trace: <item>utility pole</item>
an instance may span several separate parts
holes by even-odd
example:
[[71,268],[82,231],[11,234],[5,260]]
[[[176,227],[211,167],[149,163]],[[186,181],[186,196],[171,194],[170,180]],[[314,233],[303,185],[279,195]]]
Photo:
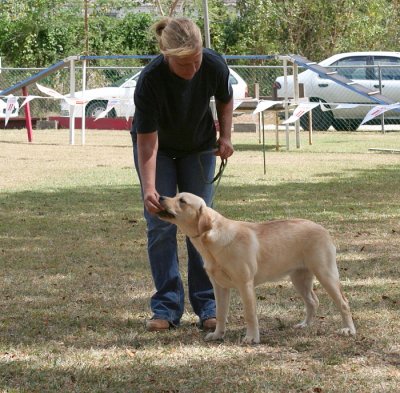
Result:
[[84,0],[84,37],[85,51],[85,55],[88,56],[89,54],[89,44],[88,25],[88,0]]
[[207,0],[203,0],[203,8],[204,20],[204,24],[205,46],[206,48],[210,48],[211,47],[210,40],[209,18],[208,11],[208,2]]

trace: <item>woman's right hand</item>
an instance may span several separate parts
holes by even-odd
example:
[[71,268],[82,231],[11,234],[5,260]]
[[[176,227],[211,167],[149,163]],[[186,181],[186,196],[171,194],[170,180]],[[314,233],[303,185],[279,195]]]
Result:
[[163,209],[159,202],[159,196],[158,192],[154,189],[154,190],[145,191],[144,194],[144,205],[147,211],[152,214],[156,214],[157,213]]

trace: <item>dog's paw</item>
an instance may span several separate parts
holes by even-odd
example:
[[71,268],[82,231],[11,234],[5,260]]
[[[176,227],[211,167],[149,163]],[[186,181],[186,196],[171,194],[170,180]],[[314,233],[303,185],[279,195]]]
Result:
[[349,328],[344,328],[337,330],[337,332],[339,335],[346,336],[355,336],[356,334],[356,333],[355,329]]
[[297,324],[293,326],[296,329],[304,329],[308,327],[309,325],[304,321],[302,322]]
[[212,333],[208,333],[205,337],[205,341],[214,341],[223,340],[224,334],[225,333],[220,333],[214,332]]
[[259,337],[255,337],[247,335],[246,335],[241,342],[242,345],[253,345],[258,344],[260,343],[260,339]]

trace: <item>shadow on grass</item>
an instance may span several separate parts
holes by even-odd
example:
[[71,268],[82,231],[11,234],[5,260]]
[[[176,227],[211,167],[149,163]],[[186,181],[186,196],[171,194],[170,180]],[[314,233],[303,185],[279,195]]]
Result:
[[262,143],[256,143],[254,144],[235,144],[234,149],[235,147],[235,151],[241,152],[246,151],[253,151],[262,152],[264,148],[265,150],[266,151],[275,151],[276,149],[276,145],[266,143],[264,147]]
[[[335,345],[321,346],[318,338],[310,339],[300,336],[296,340],[295,348],[277,348],[262,346],[255,348],[240,347],[236,345],[225,345],[225,351],[221,354],[220,344],[205,344],[202,351],[198,351],[198,342],[180,343],[179,354],[173,355],[176,347],[176,340],[172,346],[158,337],[154,339],[157,343],[152,359],[143,351],[131,348],[117,353],[112,361],[98,362],[86,367],[82,365],[83,354],[76,363],[65,363],[61,353],[54,352],[54,364],[38,367],[30,360],[15,360],[3,364],[0,373],[0,388],[7,390],[16,389],[45,392],[61,391],[98,392],[188,392],[202,393],[208,391],[225,392],[237,392],[248,391],[265,392],[286,391],[290,392],[330,390],[333,378],[337,385],[348,384],[348,373],[335,373],[333,377],[329,366],[339,366],[359,357],[360,353],[366,352],[371,344],[371,340],[336,339]],[[361,388],[353,392],[373,391],[375,379],[364,376]],[[315,356],[309,359],[307,363],[303,361],[305,353],[311,353]],[[396,382],[389,379],[387,386],[394,388]],[[389,354],[382,353],[382,359],[387,359]],[[104,352],[97,355],[106,357]],[[317,367],[319,372],[314,372]]]
[[[282,359],[286,359],[287,354],[281,355],[279,361],[275,360],[276,354],[272,352],[255,354],[243,352],[240,356],[235,356],[223,359],[219,358],[209,360],[206,368],[204,358],[190,359],[190,365],[186,365],[184,361],[172,360],[167,362],[161,359],[157,364],[153,364],[146,358],[140,360],[140,353],[132,359],[127,356],[118,359],[118,365],[112,364],[96,365],[89,368],[82,368],[78,366],[60,367],[55,366],[37,370],[30,361],[13,361],[2,366],[0,387],[6,391],[23,388],[29,391],[52,392],[56,391],[103,392],[186,392],[202,393],[208,391],[223,392],[260,391],[271,392],[280,387],[284,378],[285,391],[298,391],[299,387],[306,386],[324,386],[322,381],[323,375],[317,377],[309,372],[303,371],[301,378],[296,371],[282,366]],[[252,371],[254,364],[260,364],[263,370],[262,374]],[[17,383],[15,375],[19,375]],[[230,376],[229,380],[224,377]],[[309,382],[314,381],[315,385]],[[305,378],[307,382],[302,382]]]
[[[153,359],[125,356],[118,365],[95,366],[85,369],[73,366],[57,366],[58,343],[70,348],[92,349],[123,348],[135,346],[137,350],[165,345],[175,347],[176,342],[210,348],[192,326],[184,326],[162,339],[145,333],[143,322],[149,315],[148,304],[152,288],[146,253],[145,227],[139,188],[133,187],[99,187],[36,192],[4,193],[0,195],[1,218],[0,224],[2,271],[0,278],[0,345],[7,354],[19,346],[45,347],[45,352],[55,350],[53,367],[39,367],[28,361],[11,361],[2,365],[0,373],[0,388],[17,389],[15,378],[18,374],[19,385],[33,391],[50,391],[55,389],[74,390],[79,385],[86,391],[106,391],[110,386],[115,391],[128,391],[138,386],[150,385],[149,391],[194,391],[203,378],[207,378],[208,386],[218,382],[222,370],[228,371],[236,366],[244,367],[243,372],[251,373],[250,359],[266,357],[269,382],[265,379],[251,382],[247,389],[268,388],[268,383],[278,383],[284,371],[267,362],[274,359],[274,353],[233,356],[226,360],[211,360],[212,367],[205,367],[203,359],[192,359],[190,364],[157,364]],[[339,258],[342,277],[346,278],[345,292],[353,299],[352,305],[357,314],[369,309],[395,311],[395,288],[379,281],[353,285],[352,281],[362,280],[372,275],[375,279],[397,280],[400,204],[400,166],[365,171],[361,170],[326,182],[304,183],[283,183],[275,186],[261,185],[227,186],[222,182],[217,195],[216,208],[231,219],[259,221],[275,218],[301,217],[311,219],[325,225],[339,241],[342,250]],[[269,346],[290,352],[287,342],[295,334],[293,329],[275,325],[274,335],[263,340]],[[290,298],[296,295],[293,289],[283,289],[278,299],[283,308],[291,309]],[[365,341],[350,349],[351,344],[344,344],[353,355],[364,349]],[[286,326],[298,320],[288,313],[281,317]],[[333,326],[338,311],[332,309],[328,324]],[[240,328],[227,337],[234,340],[244,327],[240,321]],[[329,302],[321,289],[322,308]],[[230,384],[241,379],[232,371]],[[296,299],[296,308],[301,316],[302,303]],[[372,345],[379,351],[382,344],[375,341]],[[286,375],[297,376],[287,369]],[[355,261],[352,254],[360,255]],[[383,237],[389,243],[384,246]]]

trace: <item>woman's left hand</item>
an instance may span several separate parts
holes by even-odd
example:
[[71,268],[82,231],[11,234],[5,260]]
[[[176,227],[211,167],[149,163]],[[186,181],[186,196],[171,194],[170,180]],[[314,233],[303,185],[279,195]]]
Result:
[[216,155],[221,157],[221,159],[226,159],[230,157],[234,152],[234,149],[230,138],[228,138],[220,137],[217,142],[218,148]]

